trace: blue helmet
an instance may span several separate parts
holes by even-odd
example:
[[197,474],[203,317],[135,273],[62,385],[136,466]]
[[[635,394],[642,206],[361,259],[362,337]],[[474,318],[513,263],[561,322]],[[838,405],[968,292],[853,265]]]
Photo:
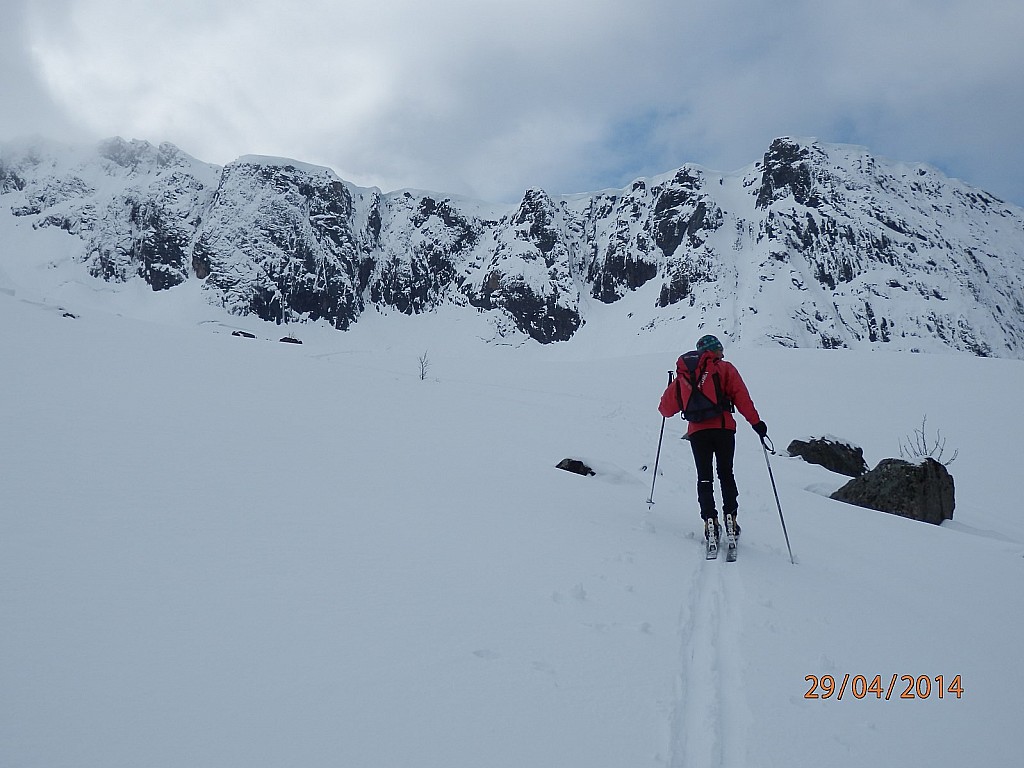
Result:
[[697,341],[696,349],[701,352],[705,352],[709,351],[714,352],[719,352],[724,351],[723,345],[717,337],[713,335],[704,335]]

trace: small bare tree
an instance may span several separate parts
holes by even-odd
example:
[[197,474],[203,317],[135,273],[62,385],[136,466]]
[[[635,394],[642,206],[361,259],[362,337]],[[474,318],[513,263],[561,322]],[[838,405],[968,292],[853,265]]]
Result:
[[934,439],[928,436],[926,426],[927,416],[924,415],[920,429],[915,429],[913,435],[906,435],[906,443],[901,439],[899,443],[901,457],[910,460],[930,457],[947,467],[958,457],[958,449],[954,450],[952,456],[947,460],[943,460],[946,447],[946,441],[940,430],[936,430]]
[[427,353],[426,351],[418,358],[419,366],[419,378],[422,382],[426,378],[430,364]]

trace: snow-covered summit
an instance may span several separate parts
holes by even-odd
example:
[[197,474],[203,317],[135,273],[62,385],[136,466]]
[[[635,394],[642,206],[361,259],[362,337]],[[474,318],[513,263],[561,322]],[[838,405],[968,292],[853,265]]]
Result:
[[259,166],[270,168],[289,168],[312,175],[319,174],[335,175],[333,170],[327,167],[308,163],[289,158],[255,154],[247,154],[239,157],[232,163],[237,164]]

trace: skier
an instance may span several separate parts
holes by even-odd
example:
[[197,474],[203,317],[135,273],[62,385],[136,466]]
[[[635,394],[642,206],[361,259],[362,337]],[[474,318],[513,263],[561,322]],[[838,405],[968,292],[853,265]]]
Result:
[[[688,422],[687,438],[691,445],[697,473],[697,496],[710,558],[716,556],[720,530],[714,495],[713,476],[713,462],[717,465],[727,532],[732,534],[729,541],[730,559],[735,556],[735,545],[740,529],[736,521],[738,509],[738,491],[733,470],[736,423],[731,411],[736,408],[763,440],[767,434],[767,427],[760,417],[737,369],[724,359],[724,349],[719,339],[712,335],[705,335],[698,340],[696,350],[680,357],[677,362],[677,376],[665,390],[659,405],[659,412],[668,419],[681,411]],[[696,382],[692,389],[689,382]]]

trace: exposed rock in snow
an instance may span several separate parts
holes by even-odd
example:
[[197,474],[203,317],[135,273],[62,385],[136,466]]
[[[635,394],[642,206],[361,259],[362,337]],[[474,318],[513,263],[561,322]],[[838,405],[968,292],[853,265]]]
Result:
[[895,458],[883,460],[872,470],[850,481],[832,494],[831,498],[852,504],[938,525],[953,518],[955,506],[955,486],[953,478],[944,465],[928,457],[918,464]]
[[786,452],[789,456],[800,457],[806,462],[823,466],[831,471],[852,477],[858,477],[866,472],[868,468],[863,456],[863,449],[846,441],[828,436],[809,438],[805,440],[791,440]]

